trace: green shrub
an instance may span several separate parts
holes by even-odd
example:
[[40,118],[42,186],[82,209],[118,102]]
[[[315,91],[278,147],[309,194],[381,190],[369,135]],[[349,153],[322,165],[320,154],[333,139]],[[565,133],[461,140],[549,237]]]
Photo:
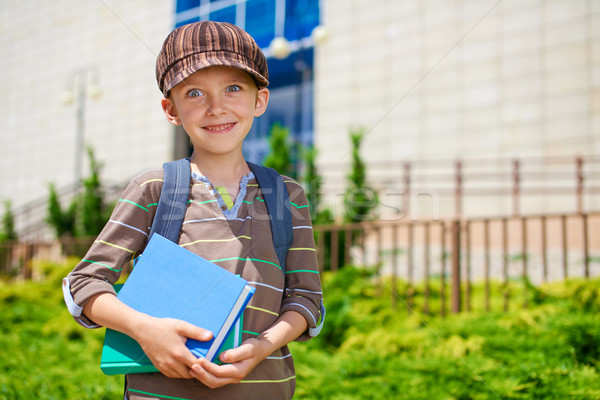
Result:
[[65,236],[88,237],[98,235],[108,220],[113,207],[105,202],[100,179],[101,164],[97,162],[92,149],[88,147],[88,156],[90,160],[90,176],[84,179],[82,183],[83,189],[71,202],[67,208],[63,209],[57,192],[52,182],[49,187],[48,212],[46,222],[54,228],[57,239]]
[[289,138],[290,133],[289,128],[283,127],[279,122],[272,125],[270,132],[269,139],[270,151],[263,163],[266,166],[274,169],[281,174],[292,178],[296,178],[296,173],[292,159],[292,145]]
[[[600,398],[599,352],[600,324],[589,293],[597,290],[597,281],[576,281],[539,287],[541,302],[526,309],[515,308],[506,313],[499,311],[452,314],[444,318],[404,308],[392,309],[389,296],[374,297],[377,278],[369,269],[348,266],[337,273],[323,273],[323,290],[328,311],[322,334],[310,341],[290,344],[296,363],[297,389],[295,399],[405,399],[430,400],[467,399],[480,400],[514,399],[525,400],[564,399],[592,400]],[[77,399],[122,398],[123,377],[102,375],[99,367],[103,330],[86,330],[74,322],[64,306],[58,276],[71,268],[73,261],[60,265],[39,262],[35,267],[48,280],[40,282],[0,282],[0,353],[0,399]],[[502,302],[500,286],[493,285],[494,304]],[[513,293],[522,295],[526,285],[513,283]],[[422,285],[414,285],[418,288],[415,303],[422,304]],[[483,285],[474,285],[473,292],[479,296]]]
[[378,197],[376,192],[367,184],[366,165],[360,155],[360,149],[361,141],[364,136],[364,129],[358,129],[350,132],[350,136],[352,148],[352,157],[351,170],[348,176],[348,184],[344,198],[345,211],[344,222],[358,222],[370,220],[374,219],[374,212],[378,202]]
[[15,230],[15,226],[14,215],[11,209],[11,204],[8,200],[4,204],[5,211],[2,217],[2,224],[0,228],[0,245],[3,241],[16,240],[18,236]]

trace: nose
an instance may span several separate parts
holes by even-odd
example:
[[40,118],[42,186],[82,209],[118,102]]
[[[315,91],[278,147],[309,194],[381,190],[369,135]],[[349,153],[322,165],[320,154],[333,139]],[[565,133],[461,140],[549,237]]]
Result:
[[226,111],[223,99],[219,96],[209,96],[206,101],[207,108],[207,112],[209,115],[213,115],[217,116],[219,115],[223,115]]

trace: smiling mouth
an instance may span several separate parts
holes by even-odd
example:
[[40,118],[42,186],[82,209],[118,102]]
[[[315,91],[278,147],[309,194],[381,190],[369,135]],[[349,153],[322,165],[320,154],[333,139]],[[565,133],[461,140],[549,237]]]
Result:
[[222,124],[206,126],[203,128],[212,133],[225,133],[231,130],[235,124],[236,123],[225,123],[227,124]]

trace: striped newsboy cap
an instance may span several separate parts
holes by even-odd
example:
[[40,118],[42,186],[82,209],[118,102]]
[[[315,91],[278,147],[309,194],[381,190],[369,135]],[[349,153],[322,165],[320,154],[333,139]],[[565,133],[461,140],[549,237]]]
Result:
[[259,88],[268,86],[268,68],[266,59],[263,53],[252,37],[246,32],[233,24],[213,21],[201,21],[178,27],[168,35],[157,58],[156,67],[156,76],[159,88],[164,95],[168,96],[170,90],[189,76],[202,69],[212,66],[231,66],[245,71],[251,75]]

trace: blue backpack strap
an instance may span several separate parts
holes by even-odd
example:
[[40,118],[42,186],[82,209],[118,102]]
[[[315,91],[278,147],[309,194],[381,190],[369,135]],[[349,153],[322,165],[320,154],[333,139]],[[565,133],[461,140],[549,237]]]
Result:
[[286,186],[280,174],[273,169],[248,162],[248,164],[255,176],[262,193],[266,205],[270,220],[273,242],[280,265],[285,274],[285,262],[288,250],[291,246],[293,242],[293,230],[289,194]]
[[[273,169],[261,166],[249,162],[247,163],[255,176],[264,198],[270,218],[273,241],[275,249],[283,271],[285,272],[285,262],[288,250],[291,246],[293,242],[293,228],[289,195],[284,181],[280,174]],[[321,319],[315,328],[309,328],[309,336],[314,337],[320,333],[324,323],[326,314],[326,310],[322,300],[320,306]]]
[[149,237],[156,233],[176,243],[179,241],[179,237],[185,214],[189,197],[190,183],[191,175],[190,162],[188,158],[184,158],[176,161],[168,162],[163,164],[164,173],[162,190]]

